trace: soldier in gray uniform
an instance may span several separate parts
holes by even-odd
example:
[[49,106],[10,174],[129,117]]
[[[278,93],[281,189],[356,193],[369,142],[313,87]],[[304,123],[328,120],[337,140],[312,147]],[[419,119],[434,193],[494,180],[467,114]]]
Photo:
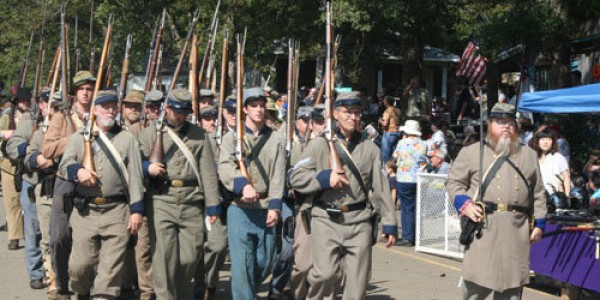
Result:
[[144,100],[144,92],[139,90],[132,90],[127,92],[127,94],[122,101],[121,122],[123,129],[130,132],[137,138],[141,132],[142,128],[139,123],[140,121],[140,116],[142,108],[142,104]]
[[163,103],[164,99],[164,94],[159,90],[153,90],[146,94],[144,99],[146,102],[145,111],[146,117],[148,122],[146,122],[145,126],[149,126],[149,124],[153,123],[159,117],[161,113],[161,107]]
[[[24,160],[26,170],[34,173],[37,178],[37,184],[35,184],[35,201],[41,236],[40,245],[45,274],[46,284],[48,288],[48,299],[57,299],[57,288],[55,282],[55,277],[50,246],[50,222],[55,174],[57,165],[51,160],[45,158],[41,153],[41,149],[44,131],[47,130],[45,122],[48,121],[47,113],[53,114],[57,112],[62,100],[61,93],[55,92],[52,96],[51,103],[47,102],[50,96],[49,89],[41,92],[41,100],[38,104],[44,120],[39,124],[37,129],[33,134],[29,142]],[[51,106],[49,110],[47,108],[48,104]]]
[[[219,272],[224,264],[227,251],[227,226],[221,218],[211,224],[210,228],[205,228],[204,257],[203,267],[197,269],[195,279],[195,294],[197,299],[213,299],[215,295],[216,290],[219,280]],[[200,114],[200,124],[207,134],[209,140],[215,157],[215,161],[218,161],[217,153],[220,151],[217,147],[216,138],[216,120],[218,112],[215,106],[208,106],[201,109]],[[220,201],[222,201],[222,195],[220,195]]]
[[[38,124],[38,115],[30,112],[17,124],[15,132],[6,144],[6,150],[9,159],[16,164],[15,180],[15,185],[20,184],[18,188],[22,191],[19,195],[20,204],[23,212],[24,227],[25,239],[24,237],[25,255],[25,260],[26,266],[30,280],[30,287],[34,289],[41,289],[45,287],[43,280],[44,275],[40,243],[41,235],[36,206],[36,198],[34,194],[35,185],[38,183],[38,178],[36,173],[26,170],[24,161],[29,143],[34,131]],[[38,109],[44,111],[48,105],[48,93],[47,91],[38,103]]]
[[[135,137],[115,124],[115,119],[118,113],[118,97],[115,91],[102,91],[96,96],[92,113],[96,116],[95,124],[87,124],[85,128],[71,136],[59,167],[60,175],[75,183],[74,196],[65,198],[72,201],[74,209],[70,216],[73,244],[72,251],[69,261],[69,274],[73,290],[83,299],[113,299],[119,296],[126,248],[131,234],[136,234],[141,223],[144,212],[142,170],[140,149]],[[86,131],[90,133],[90,140],[95,171],[83,167],[85,136]]]
[[[43,141],[41,147],[41,155],[54,164],[58,165],[71,135],[82,127],[85,116],[90,110],[96,78],[88,71],[79,71],[73,78],[71,93],[75,99],[68,114],[66,109],[53,114],[46,131],[43,135]],[[74,184],[57,174],[53,190],[50,233],[51,238],[50,243],[52,260],[56,277],[56,284],[58,291],[58,298],[63,299],[70,299],[68,265],[71,249],[71,231],[69,227],[69,218],[64,209],[63,195],[73,191]],[[68,119],[72,123],[74,128],[69,128]]]
[[262,88],[256,87],[244,91],[243,109],[246,116],[242,124],[237,124],[244,127],[246,133],[243,142],[244,163],[247,169],[250,180],[240,171],[238,162],[235,155],[235,146],[234,133],[230,132],[224,136],[219,163],[219,173],[225,187],[237,195],[227,211],[228,235],[232,265],[232,275],[231,282],[233,299],[253,299],[261,282],[270,274],[276,258],[276,232],[275,227],[279,221],[284,188],[285,172],[285,155],[281,139],[278,135],[265,125],[266,101]]
[[163,162],[150,162],[149,157],[157,136],[156,127],[151,126],[143,130],[139,139],[144,159],[144,174],[149,177],[148,193],[150,197],[148,216],[154,230],[153,239],[155,251],[152,260],[152,272],[154,288],[158,299],[180,299],[191,294],[190,284],[202,255],[204,235],[204,213],[205,207],[211,224],[218,219],[220,205],[214,157],[209,140],[203,130],[185,120],[192,111],[191,94],[185,89],[175,89],[168,94],[167,105],[164,111],[166,126],[162,127]]
[[[288,193],[284,198],[281,215],[283,224],[282,233],[282,248],[274,268],[269,293],[270,299],[279,299],[285,294],[292,291],[285,289],[290,281],[294,259],[293,247],[294,241],[294,216],[295,208],[303,202],[306,195],[297,194],[287,188]],[[287,160],[286,169],[289,169],[297,163],[308,141],[307,136],[311,118],[312,108],[307,106],[303,106],[298,108],[296,116],[296,121],[291,126],[294,126],[293,135],[291,139],[291,151]],[[287,132],[287,126],[290,126],[287,122],[280,130],[280,135],[286,139],[282,142],[287,145],[288,141]]]
[[[536,152],[529,147],[519,142],[514,106],[506,103],[496,103],[492,109],[488,121],[488,129],[483,148],[483,170],[487,170],[480,178],[480,142],[462,148],[451,167],[446,184],[446,189],[458,212],[476,222],[485,222],[480,233],[465,250],[462,270],[464,281],[463,299],[468,300],[485,299],[493,292],[493,299],[521,299],[523,286],[529,282],[529,268],[530,244],[541,239],[546,219],[546,198]],[[482,197],[478,197],[479,193],[479,182],[484,182],[482,189]],[[485,211],[478,205],[473,203],[481,198]],[[534,219],[533,229],[530,228],[529,219]]]
[[[330,168],[329,157],[330,150],[326,139],[321,137],[311,140],[291,174],[291,185],[298,192],[307,194],[314,193],[311,226],[311,232],[313,259],[313,266],[308,276],[309,288],[307,299],[321,299],[331,294],[337,279],[338,267],[344,253],[341,265],[345,274],[344,299],[365,299],[370,266],[372,236],[378,237],[372,232],[377,225],[374,221],[375,208],[380,209],[384,233],[388,235],[387,248],[396,242],[397,229],[392,203],[390,199],[388,182],[383,175],[380,162],[380,150],[370,141],[364,139],[358,130],[361,116],[361,100],[355,93],[340,93],[337,98],[333,115],[339,127],[332,133],[337,137],[336,146],[344,172],[335,172]],[[368,198],[369,190],[373,195]]]

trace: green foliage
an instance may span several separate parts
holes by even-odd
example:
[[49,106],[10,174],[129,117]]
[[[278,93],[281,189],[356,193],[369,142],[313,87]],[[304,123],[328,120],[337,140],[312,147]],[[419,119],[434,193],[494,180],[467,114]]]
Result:
[[[600,14],[598,0],[419,0],[334,0],[335,33],[343,35],[339,56],[340,65],[343,70],[345,84],[359,87],[363,64],[377,62],[384,58],[384,53],[395,53],[402,57],[404,80],[421,73],[423,46],[428,45],[461,54],[470,35],[478,36],[482,41],[482,52],[492,58],[500,52],[521,42],[538,51],[546,51],[565,46],[569,40],[582,34],[577,27],[588,20],[597,20]],[[67,4],[67,21],[70,27],[70,44],[72,48],[75,16],[78,16],[78,33],[82,67],[87,70],[92,46],[99,57],[109,14],[114,16],[114,50],[112,58],[113,75],[119,72],[127,34],[133,34],[133,46],[130,70],[142,73],[153,30],[163,8],[167,8],[168,16],[164,34],[164,46],[170,60],[177,61],[192,13],[199,8],[200,16],[197,28],[200,35],[200,55],[204,54],[207,32],[217,0],[196,1],[190,0],[171,0],[155,1],[133,0],[103,1],[97,0],[69,0]],[[222,0],[219,16],[220,21],[216,48],[220,54],[223,29],[228,29],[230,33],[231,49],[235,49],[235,34],[248,29],[246,50],[248,66],[267,72],[274,58],[273,41],[293,38],[301,43],[301,58],[315,58],[321,56],[325,37],[323,0]],[[0,12],[0,76],[9,85],[16,81],[31,30],[40,31],[44,0],[19,1],[5,0]],[[46,30],[44,34],[45,62],[44,79],[59,39],[59,1],[48,1]],[[29,83],[33,81],[38,35],[30,56]],[[91,45],[89,39],[91,1],[95,3]]]

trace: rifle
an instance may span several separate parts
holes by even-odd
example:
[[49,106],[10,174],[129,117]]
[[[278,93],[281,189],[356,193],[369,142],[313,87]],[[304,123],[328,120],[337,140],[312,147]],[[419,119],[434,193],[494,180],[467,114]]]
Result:
[[[337,35],[335,41],[333,50],[333,54],[334,58],[332,64],[332,72],[337,66],[337,53],[339,46],[341,42],[341,35]],[[325,89],[324,82],[322,82],[317,95],[314,105],[320,104],[322,102],[324,94]],[[326,76],[325,72],[323,77],[327,77]],[[332,77],[335,79],[335,76]]]
[[219,101],[217,122],[216,139],[217,149],[221,150],[220,149],[222,144],[223,128],[223,110],[225,102],[226,96],[227,75],[228,55],[228,42],[229,34],[227,29],[224,34],[221,70],[220,90]]
[[62,98],[64,103],[63,107],[65,120],[67,124],[67,133],[73,133],[76,129],[72,121],[70,112],[71,106],[70,96],[68,90],[70,86],[69,82],[68,51],[67,35],[65,18],[66,20],[66,9],[63,4],[61,7],[61,35],[60,46],[61,52],[60,56],[61,72],[61,77],[60,82],[62,94]]
[[[40,85],[41,83],[42,69],[44,57],[43,39],[44,29],[45,31],[46,13],[47,1],[45,1],[43,7],[42,28],[41,28],[39,44],[38,49],[38,56],[36,64],[36,70],[33,88],[33,103],[36,103],[36,99],[40,96],[41,89]],[[36,123],[38,122],[34,122],[34,127]],[[31,106],[34,107],[36,106]]]
[[240,33],[237,36],[237,71],[236,75],[237,91],[236,120],[237,118],[236,127],[234,153],[241,173],[252,187],[252,181],[251,179],[244,161],[243,147],[243,143],[245,130],[243,114],[243,87],[244,65],[244,54],[246,37],[245,33],[243,38],[240,38]]
[[331,0],[327,0],[326,3],[326,46],[325,81],[325,93],[324,97],[325,101],[325,126],[324,131],[329,147],[329,157],[330,169],[342,176],[347,180],[347,177],[341,163],[340,158],[335,146],[336,139],[334,134],[333,121],[333,105],[334,99],[332,99],[332,75],[331,63],[332,59],[331,34],[332,25],[331,20],[332,9],[331,4]]
[[295,96],[296,93],[294,89],[295,85],[294,83],[295,71],[295,56],[294,58],[295,43],[291,38],[288,43],[288,77],[287,79],[288,99],[286,117],[287,121],[286,134],[286,146],[285,148],[288,160],[291,156],[294,128],[294,116]]
[[[55,70],[51,70],[53,75],[52,81],[52,85],[50,91],[50,95],[48,104],[47,108],[47,112],[42,123],[42,132],[44,133],[48,130],[52,109],[51,110],[53,100],[53,96],[55,92],[58,79],[59,70],[60,66],[57,62],[54,67],[55,67]],[[57,60],[60,60],[61,52],[59,51],[58,53]]]
[[161,44],[158,57],[156,65],[154,72],[155,77],[152,83],[152,90],[163,90],[162,87],[162,67],[163,51],[163,47]]
[[78,46],[78,19],[79,18],[75,17],[75,28],[74,39],[75,59],[75,71],[74,69],[75,74],[79,71],[80,67],[80,50]]
[[216,33],[218,26],[218,17],[215,24],[214,29],[215,30],[211,33],[210,40],[210,47],[209,51],[210,57],[208,64],[208,68],[207,68],[206,73],[205,88],[210,90],[210,86],[212,82],[212,76],[213,74],[216,57],[214,50],[216,38]]
[[27,51],[23,59],[22,67],[21,68],[19,78],[19,83],[18,87],[21,88],[25,87],[26,83],[26,79],[29,67],[29,57],[31,50],[32,45],[35,31],[31,31],[29,44],[28,47]]
[[121,77],[119,91],[119,111],[121,114],[120,122],[124,125],[124,120],[122,112],[123,101],[126,95],[127,84],[127,80],[129,65],[130,58],[131,54],[132,40],[132,35],[128,34],[127,38],[125,54],[123,59]]
[[[164,124],[165,115],[165,108],[169,97],[165,97],[163,104],[163,109],[159,117],[155,122],[156,128],[156,139],[153,145],[150,153],[148,159],[151,164],[156,162],[163,163],[163,141],[162,137]],[[170,93],[174,88],[180,71],[183,65],[188,48],[189,48],[193,33],[197,22],[199,10],[195,10],[186,38],[178,63],[173,75],[172,80],[170,84],[169,91]]]
[[93,43],[93,30],[94,10],[94,2],[93,0],[89,2],[91,6],[90,9],[90,24],[89,35],[90,55],[89,71],[93,74],[95,70],[94,66],[95,64],[95,51]]
[[163,12],[159,29],[157,33],[156,38],[155,46],[153,50],[152,59],[150,64],[149,71],[146,78],[146,82],[145,91],[148,92],[151,90],[155,74],[156,65],[160,50],[165,22],[166,10],[163,10]]
[[103,69],[106,68],[108,55],[112,38],[113,15],[110,15],[107,29],[103,45],[102,52],[100,59],[100,65],[98,69],[96,81],[92,99],[94,99],[91,106],[88,120],[83,133],[84,139],[84,150],[82,162],[82,167],[90,171],[96,172],[91,142],[91,138],[95,121],[95,107],[94,103],[102,84],[104,74]]
[[45,86],[47,87],[50,86],[54,73],[56,65],[58,64],[60,52],[60,44],[56,49],[54,57],[48,74]]
[[192,96],[192,110],[191,123],[195,125],[198,124],[198,119],[199,112],[197,79],[198,73],[198,51],[197,53],[198,34],[194,33],[193,35],[191,48],[188,68],[189,72],[188,81],[188,87],[190,92]]
[[[28,49],[24,57],[19,77],[19,83],[18,88],[22,88],[25,87],[27,74],[29,66],[29,57],[33,41],[34,32],[32,30],[29,44]],[[15,115],[17,108],[15,103],[11,109],[8,130],[16,130]]]
[[114,44],[111,43],[108,54],[107,59],[107,64],[104,71],[105,73],[104,77],[105,79],[104,85],[104,89],[110,89],[112,78],[112,71],[111,73],[112,65],[112,59],[114,48]]
[[[214,48],[214,33],[216,33],[216,29],[218,20],[217,16],[218,12],[221,2],[221,0],[219,0],[215,9],[209,30],[209,36],[207,40],[207,43],[200,70],[198,81],[198,86],[203,88],[204,75],[208,59],[210,56],[210,54]],[[208,72],[206,77],[209,77]],[[214,60],[213,63],[214,65]]]

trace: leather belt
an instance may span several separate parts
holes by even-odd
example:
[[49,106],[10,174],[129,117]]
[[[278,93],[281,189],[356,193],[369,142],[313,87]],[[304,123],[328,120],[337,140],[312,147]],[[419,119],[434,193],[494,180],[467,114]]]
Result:
[[89,204],[102,205],[114,203],[126,202],[127,198],[123,195],[119,195],[121,196],[107,197],[90,197],[86,198],[86,199]]
[[486,207],[486,212],[488,213],[492,213],[496,211],[502,212],[503,211],[513,211],[520,212],[527,215],[529,214],[529,209],[527,206],[515,205],[503,203],[499,203],[484,201],[484,203]]
[[362,201],[362,202],[355,203],[342,205],[338,206],[330,203],[321,202],[315,203],[315,205],[324,209],[328,212],[337,213],[344,213],[352,211],[361,210],[365,209],[367,207],[367,203],[366,201]]

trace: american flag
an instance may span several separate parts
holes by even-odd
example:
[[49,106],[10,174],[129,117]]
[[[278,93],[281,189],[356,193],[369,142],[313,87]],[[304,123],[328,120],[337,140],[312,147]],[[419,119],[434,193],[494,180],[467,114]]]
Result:
[[477,53],[479,48],[474,42],[470,41],[464,51],[460,62],[455,75],[458,77],[462,76],[469,79],[469,85],[478,85],[482,80],[485,76],[486,72],[486,66],[489,60]]

